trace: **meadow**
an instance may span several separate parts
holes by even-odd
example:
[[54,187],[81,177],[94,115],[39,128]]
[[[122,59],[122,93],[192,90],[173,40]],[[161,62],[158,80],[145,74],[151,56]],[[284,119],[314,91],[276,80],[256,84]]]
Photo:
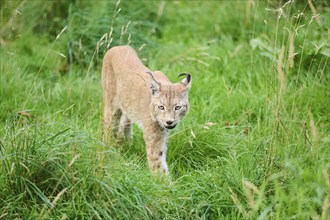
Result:
[[[330,64],[330,4],[327,0],[256,1],[90,1],[72,0],[68,1],[2,0],[0,8],[1,35],[0,88],[0,219],[330,219]],[[178,127],[171,131],[167,159],[170,175],[166,177],[149,174],[145,149],[141,131],[135,126],[133,143],[105,145],[102,141],[102,95],[100,82],[102,58],[107,50],[114,46],[128,44],[135,48],[143,62],[153,70],[162,70],[175,83],[180,72],[190,72],[193,78],[190,94],[190,111]]]

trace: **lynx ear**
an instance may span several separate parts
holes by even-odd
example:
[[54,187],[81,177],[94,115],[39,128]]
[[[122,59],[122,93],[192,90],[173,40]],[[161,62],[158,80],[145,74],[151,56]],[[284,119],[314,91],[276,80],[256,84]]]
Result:
[[159,92],[160,88],[160,83],[156,81],[151,72],[145,72],[148,73],[151,77],[150,82],[151,80],[150,86],[150,90],[152,95],[153,95]]
[[191,80],[192,82],[191,78],[192,80],[191,74],[187,73],[182,73],[177,77],[186,76],[181,82],[181,85],[182,83],[185,87],[184,91],[185,90],[189,90],[191,86]]

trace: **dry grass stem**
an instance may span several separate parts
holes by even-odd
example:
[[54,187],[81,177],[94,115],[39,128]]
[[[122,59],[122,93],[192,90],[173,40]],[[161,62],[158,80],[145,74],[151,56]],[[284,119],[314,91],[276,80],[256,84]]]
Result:
[[254,184],[247,180],[243,179],[242,181],[245,194],[249,205],[251,209],[254,209],[256,205],[256,203],[254,197],[255,195],[253,194],[256,194],[260,195],[260,191]]
[[317,128],[315,124],[314,118],[311,112],[309,110],[310,124],[310,125],[312,136],[313,141],[316,142],[319,138],[319,133]]
[[327,211],[329,207],[329,195],[327,195],[324,200],[323,202],[322,209],[321,219],[323,220],[330,219],[328,218],[327,217],[327,213],[328,213]]
[[237,196],[230,187],[228,187],[230,192],[231,192],[231,195],[230,196],[235,204],[239,210],[243,215],[243,216],[247,216],[247,213],[244,209]]
[[279,84],[279,98],[284,93],[286,86],[286,82],[284,73],[283,68],[283,60],[284,56],[285,48],[286,47],[282,46],[278,59],[277,64],[277,68]]
[[57,202],[61,197],[67,190],[67,188],[65,188],[61,190],[54,199],[52,203],[52,207],[56,207],[55,206]]
[[308,4],[313,14],[313,16],[316,20],[317,24],[321,27],[322,27],[322,23],[319,15],[316,11],[316,10],[311,0],[308,0]]
[[288,67],[292,68],[294,65],[295,50],[294,49],[294,36],[292,32],[290,32],[289,37],[289,49],[288,53],[289,51],[288,58]]

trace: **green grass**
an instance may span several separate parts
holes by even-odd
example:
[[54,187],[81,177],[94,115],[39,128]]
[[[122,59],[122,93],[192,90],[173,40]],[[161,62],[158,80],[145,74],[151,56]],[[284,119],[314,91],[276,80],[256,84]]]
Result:
[[[330,116],[329,20],[330,6],[327,1],[313,1],[313,5],[320,18],[315,16],[308,2],[252,1],[142,1],[138,2],[82,1],[2,1],[1,8],[0,130],[0,219],[328,219],[330,199]],[[130,44],[137,50],[144,63],[152,69],[162,70],[175,82],[179,72],[190,72],[193,76],[193,84],[190,94],[191,110],[178,128],[171,133],[168,145],[168,159],[170,177],[152,176],[146,165],[146,155],[141,131],[134,126],[134,141],[120,146],[106,147],[102,141],[102,96],[100,82],[101,60],[110,42],[111,46]]]

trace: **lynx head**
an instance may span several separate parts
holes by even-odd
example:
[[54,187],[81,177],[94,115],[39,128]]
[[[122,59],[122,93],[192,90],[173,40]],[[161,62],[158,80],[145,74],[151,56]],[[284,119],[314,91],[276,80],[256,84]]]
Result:
[[186,77],[180,82],[174,84],[170,83],[161,83],[155,80],[152,74],[148,72],[151,77],[150,87],[151,97],[151,113],[154,120],[158,122],[161,127],[168,129],[172,129],[176,127],[179,123],[182,118],[187,114],[189,106],[188,97],[188,92],[191,86],[191,75],[186,73],[179,74],[179,77],[184,76]]

